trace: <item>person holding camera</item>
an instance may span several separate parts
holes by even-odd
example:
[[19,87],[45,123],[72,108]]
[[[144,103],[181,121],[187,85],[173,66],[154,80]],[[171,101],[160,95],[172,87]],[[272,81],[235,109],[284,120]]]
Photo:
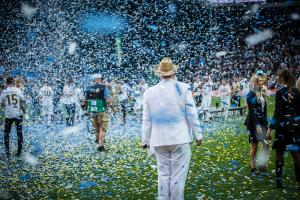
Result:
[[276,185],[279,189],[283,186],[282,179],[282,172],[284,164],[284,151],[290,151],[294,161],[294,165],[296,177],[296,181],[300,189],[300,118],[299,120],[300,112],[300,95],[299,91],[295,88],[294,77],[291,71],[287,69],[283,69],[279,71],[277,81],[281,87],[277,90],[275,100],[275,108],[273,118],[268,129],[268,133],[270,136],[275,128],[275,138],[274,142],[273,147],[276,151],[275,170],[276,168]]
[[94,127],[96,132],[96,141],[98,144],[97,150],[100,151],[104,151],[104,144],[105,136],[108,125],[109,120],[108,109],[108,104],[110,104],[110,94],[108,88],[103,81],[103,78],[101,74],[97,74],[93,76],[93,77],[95,81],[94,85],[91,86],[86,89],[85,94],[84,107],[88,112],[90,116]]
[[[263,71],[258,71],[251,79],[251,88],[248,94],[247,93],[247,98],[248,114],[244,124],[245,124],[249,133],[250,153],[251,168],[251,172],[256,174],[260,171],[262,175],[267,175],[267,161],[269,150],[269,141],[270,139],[267,134],[268,125],[267,114],[267,109],[266,92],[264,88],[265,79]],[[258,143],[261,142],[263,146],[263,151],[262,155],[263,159],[260,165],[258,170],[256,164],[257,155]]]

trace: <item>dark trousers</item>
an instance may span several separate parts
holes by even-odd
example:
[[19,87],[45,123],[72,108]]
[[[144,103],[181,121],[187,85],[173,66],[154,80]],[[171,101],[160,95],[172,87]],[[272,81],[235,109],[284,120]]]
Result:
[[[282,172],[284,164],[284,150],[280,149],[277,149],[276,152],[276,163],[275,161],[276,177],[277,179],[281,179],[282,177]],[[298,151],[294,152],[291,152],[291,154],[293,158],[294,162],[294,166],[296,181],[299,182],[300,182],[300,152]]]
[[66,118],[66,122],[68,126],[70,126],[74,125],[75,113],[75,104],[64,104],[67,114]]
[[22,126],[22,117],[18,117],[20,118],[14,118],[10,119],[6,118],[5,121],[4,138],[4,142],[6,149],[6,153],[8,157],[10,155],[9,148],[9,136],[11,129],[13,123],[15,123],[17,131],[18,141],[18,146],[17,155],[20,156],[21,154],[23,141]]
[[234,95],[231,97],[231,105],[233,108],[240,107],[240,104],[241,100],[240,96]]

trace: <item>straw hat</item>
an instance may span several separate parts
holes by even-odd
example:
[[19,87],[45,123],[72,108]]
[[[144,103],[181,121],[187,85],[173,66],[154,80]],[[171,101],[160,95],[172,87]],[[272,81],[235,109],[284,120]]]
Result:
[[154,72],[158,75],[165,76],[169,76],[174,75],[178,68],[178,66],[173,64],[171,59],[167,57],[166,57],[162,59],[159,65],[156,65],[154,68]]

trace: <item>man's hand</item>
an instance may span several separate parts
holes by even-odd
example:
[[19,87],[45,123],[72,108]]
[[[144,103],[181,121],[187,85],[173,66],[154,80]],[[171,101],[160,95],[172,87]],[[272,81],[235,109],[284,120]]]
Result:
[[198,140],[196,140],[196,145],[199,146],[202,144],[202,139]]

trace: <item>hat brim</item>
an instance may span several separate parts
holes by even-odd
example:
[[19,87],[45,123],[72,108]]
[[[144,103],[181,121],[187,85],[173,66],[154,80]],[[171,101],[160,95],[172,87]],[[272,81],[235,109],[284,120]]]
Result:
[[173,75],[177,72],[178,68],[178,65],[173,65],[174,67],[174,69],[168,72],[163,72],[159,70],[159,65],[155,65],[153,70],[156,75],[163,76],[169,76]]

